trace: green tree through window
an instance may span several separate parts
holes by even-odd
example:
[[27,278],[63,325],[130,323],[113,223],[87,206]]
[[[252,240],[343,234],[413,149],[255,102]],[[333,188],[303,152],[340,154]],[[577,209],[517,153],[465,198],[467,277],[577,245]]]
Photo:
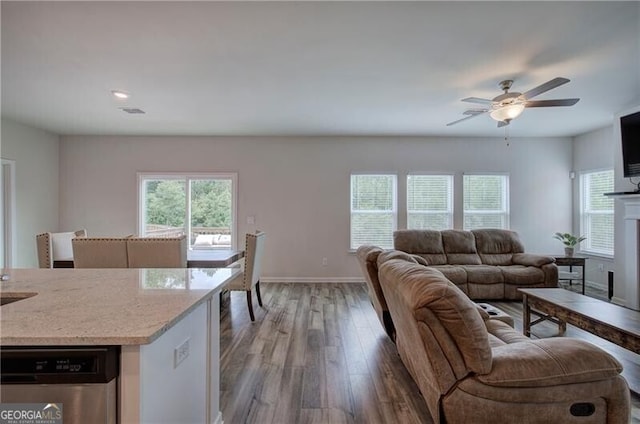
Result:
[[217,247],[230,248],[234,239],[234,218],[235,174],[209,174],[205,176],[173,175],[141,175],[141,187],[140,234],[147,236],[174,236],[187,233],[192,247],[200,235],[207,243],[198,243],[198,248]]

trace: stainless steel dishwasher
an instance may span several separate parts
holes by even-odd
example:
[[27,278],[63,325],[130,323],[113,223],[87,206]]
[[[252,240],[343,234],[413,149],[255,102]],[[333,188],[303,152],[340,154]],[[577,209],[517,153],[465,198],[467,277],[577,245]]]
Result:
[[68,424],[81,424],[92,423],[117,424],[117,379],[119,368],[119,356],[120,350],[118,346],[92,347],[8,347],[2,346],[0,350],[0,403],[49,403],[62,404],[63,423]]

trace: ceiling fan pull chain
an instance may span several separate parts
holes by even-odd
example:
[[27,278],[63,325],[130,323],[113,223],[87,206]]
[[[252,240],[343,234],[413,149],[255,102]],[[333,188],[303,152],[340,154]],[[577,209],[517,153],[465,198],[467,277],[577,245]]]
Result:
[[507,148],[508,147],[510,146],[509,133],[509,126],[505,126],[504,128],[505,134],[504,139],[506,143]]

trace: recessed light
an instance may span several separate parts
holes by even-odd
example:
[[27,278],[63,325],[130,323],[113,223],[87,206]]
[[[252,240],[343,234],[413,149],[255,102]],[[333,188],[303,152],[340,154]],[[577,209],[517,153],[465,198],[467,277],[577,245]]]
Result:
[[131,96],[127,93],[123,91],[117,90],[112,90],[112,94],[117,98],[122,99],[126,99],[130,97]]

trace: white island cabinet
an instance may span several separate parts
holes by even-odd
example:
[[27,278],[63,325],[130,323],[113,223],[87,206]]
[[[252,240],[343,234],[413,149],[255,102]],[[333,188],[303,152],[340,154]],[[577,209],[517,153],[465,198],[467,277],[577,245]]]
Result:
[[38,347],[57,346],[120,346],[120,370],[118,380],[118,422],[123,424],[166,423],[221,423],[219,379],[219,293],[239,269],[23,269],[5,270],[10,280],[1,282],[0,291],[3,305],[0,309],[0,343],[1,347],[30,346]]

